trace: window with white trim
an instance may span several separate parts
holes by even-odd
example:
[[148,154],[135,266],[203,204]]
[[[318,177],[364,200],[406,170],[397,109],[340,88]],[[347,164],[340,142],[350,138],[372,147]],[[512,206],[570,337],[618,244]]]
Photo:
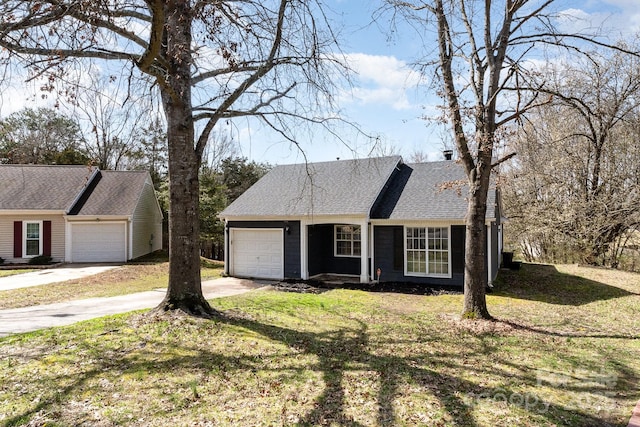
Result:
[[405,248],[406,274],[410,275],[449,276],[449,231],[448,227],[405,227],[406,244]]
[[24,237],[24,257],[33,257],[41,255],[43,250],[42,248],[43,244],[42,237],[42,222],[38,221],[23,221]]
[[361,227],[358,225],[335,225],[334,230],[335,239],[334,252],[335,256],[354,257],[359,257],[361,254]]

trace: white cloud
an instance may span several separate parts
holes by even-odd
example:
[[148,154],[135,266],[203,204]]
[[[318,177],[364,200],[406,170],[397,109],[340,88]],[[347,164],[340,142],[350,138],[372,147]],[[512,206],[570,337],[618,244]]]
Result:
[[29,108],[47,107],[50,108],[54,106],[56,102],[56,95],[49,93],[40,91],[38,81],[34,81],[25,84],[24,79],[20,79],[14,78],[4,82],[3,86],[0,90],[1,94],[0,101],[0,117],[4,118],[13,113],[28,107]]
[[419,83],[421,76],[410,68],[406,63],[392,56],[372,55],[360,53],[345,54],[347,65],[357,73],[354,86],[350,93],[342,97],[344,102],[356,102],[362,104],[388,105],[397,110],[414,108],[407,95],[407,91],[413,88]]
[[619,13],[616,13],[609,18],[608,22],[611,26],[627,35],[639,32],[640,30],[640,8],[637,0],[605,0],[603,3],[612,5],[615,7],[619,8]]
[[574,8],[570,8],[563,10],[559,13],[559,23],[563,31],[576,33],[597,31],[611,34],[614,38],[623,37],[628,37],[640,31],[640,10],[637,0],[605,0],[582,5],[584,9]]

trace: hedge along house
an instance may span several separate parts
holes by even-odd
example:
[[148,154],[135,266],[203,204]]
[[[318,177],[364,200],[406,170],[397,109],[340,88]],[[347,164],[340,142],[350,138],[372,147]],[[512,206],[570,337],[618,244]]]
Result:
[[[374,280],[424,283],[429,285],[462,286],[464,278],[465,217],[467,205],[464,195],[466,179],[462,166],[451,160],[406,165],[399,156],[377,158],[279,166],[273,169],[224,210],[219,216],[225,221],[225,272],[233,276],[271,279],[307,279],[325,275],[354,276],[363,284]],[[488,233],[485,247],[487,275],[490,283],[497,275],[502,247],[502,230],[498,192],[494,185],[489,195],[486,223]]]
[[0,257],[10,263],[25,263],[38,255],[51,256],[54,261],[65,262],[123,262],[162,248],[162,215],[149,173],[142,171],[102,171],[95,167],[75,166],[14,165],[0,165]]

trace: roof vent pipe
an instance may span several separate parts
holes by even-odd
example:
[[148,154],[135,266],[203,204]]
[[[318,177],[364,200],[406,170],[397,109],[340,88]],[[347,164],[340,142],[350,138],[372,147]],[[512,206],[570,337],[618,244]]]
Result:
[[445,160],[452,160],[453,154],[453,150],[444,150],[443,153]]

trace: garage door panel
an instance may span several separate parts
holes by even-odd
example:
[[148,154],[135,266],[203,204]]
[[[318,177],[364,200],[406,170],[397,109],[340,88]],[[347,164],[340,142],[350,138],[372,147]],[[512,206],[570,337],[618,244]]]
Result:
[[115,223],[109,224],[102,223],[98,224],[73,224],[71,227],[72,262],[125,262],[127,257],[126,248],[126,225],[121,223]]
[[274,279],[281,279],[284,277],[283,246],[283,235],[281,229],[269,230],[243,229],[239,230],[237,229],[232,231],[231,242],[232,251],[231,264],[231,271],[233,275],[239,276]]

